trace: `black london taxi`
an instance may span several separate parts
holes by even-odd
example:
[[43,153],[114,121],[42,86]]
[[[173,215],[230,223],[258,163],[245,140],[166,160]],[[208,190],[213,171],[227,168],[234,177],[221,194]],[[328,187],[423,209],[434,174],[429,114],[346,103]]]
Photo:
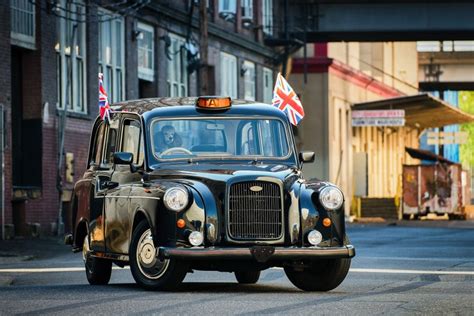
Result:
[[234,273],[238,283],[256,283],[262,270],[272,267],[282,267],[291,282],[298,288],[308,291],[327,291],[335,288],[346,278],[355,250],[346,235],[343,209],[344,199],[341,190],[329,182],[303,179],[301,164],[314,161],[314,152],[297,152],[291,126],[284,113],[271,105],[219,97],[142,99],[114,104],[111,119],[105,122],[98,118],[92,129],[87,169],[74,188],[72,203],[73,233],[65,238],[76,252],[82,251],[89,284],[108,284],[113,263],[121,267],[129,265],[135,281],[146,290],[166,290],[177,288],[188,272],[195,270],[211,270]]

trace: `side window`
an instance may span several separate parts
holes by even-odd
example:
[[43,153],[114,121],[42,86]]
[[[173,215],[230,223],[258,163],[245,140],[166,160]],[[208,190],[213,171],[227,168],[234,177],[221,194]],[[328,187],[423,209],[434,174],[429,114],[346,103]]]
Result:
[[133,120],[126,120],[123,125],[123,134],[121,151],[125,152],[129,152],[133,153],[134,160],[134,164],[141,165],[143,162],[144,155],[143,142],[143,138],[140,132],[140,122]]
[[94,143],[93,151],[90,158],[91,159],[90,164],[99,164],[101,160],[102,149],[104,137],[104,133],[105,125],[104,123],[101,123],[99,127],[97,128],[95,136]]
[[108,165],[114,164],[113,163],[113,155],[116,151],[117,130],[113,128],[109,128],[108,131],[108,135],[106,143],[106,148],[105,155],[103,159],[103,164]]
[[255,134],[256,133],[256,129],[254,124],[249,122],[244,125],[241,129],[241,149],[240,151],[242,155],[257,155],[259,154],[259,150],[257,140],[257,138]]

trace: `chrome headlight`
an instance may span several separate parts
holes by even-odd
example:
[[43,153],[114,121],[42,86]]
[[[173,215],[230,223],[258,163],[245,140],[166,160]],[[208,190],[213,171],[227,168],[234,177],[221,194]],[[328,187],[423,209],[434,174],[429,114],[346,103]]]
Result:
[[182,210],[188,205],[189,199],[189,195],[187,190],[183,188],[179,187],[172,187],[167,190],[164,195],[163,200],[164,203],[166,207],[170,210],[178,212]]
[[327,186],[321,190],[319,194],[319,198],[320,202],[325,209],[330,210],[335,210],[341,207],[342,205],[344,200],[342,192],[336,187],[334,186]]

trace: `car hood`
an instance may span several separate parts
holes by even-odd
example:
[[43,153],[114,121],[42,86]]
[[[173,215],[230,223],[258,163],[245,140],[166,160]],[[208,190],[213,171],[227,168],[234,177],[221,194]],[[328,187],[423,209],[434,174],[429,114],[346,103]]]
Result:
[[204,183],[213,182],[225,182],[225,183],[242,180],[259,180],[267,178],[276,178],[284,182],[298,175],[298,171],[295,167],[281,164],[273,164],[258,163],[254,164],[224,164],[220,165],[212,164],[173,164],[167,165],[153,171],[150,175],[150,180],[165,179],[169,180],[174,179],[177,181],[183,181],[190,180],[199,181]]

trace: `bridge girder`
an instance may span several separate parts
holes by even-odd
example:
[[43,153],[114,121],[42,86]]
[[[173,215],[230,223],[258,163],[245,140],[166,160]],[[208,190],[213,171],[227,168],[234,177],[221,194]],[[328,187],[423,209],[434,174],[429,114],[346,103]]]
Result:
[[[342,41],[404,41],[427,40],[474,40],[474,1],[414,1],[404,0],[398,1],[390,0],[347,0],[343,1],[333,0],[294,1],[284,0],[288,2],[288,30],[293,36],[301,37],[301,33],[306,30],[306,41],[311,42]],[[284,17],[279,20],[277,36],[284,37]]]

